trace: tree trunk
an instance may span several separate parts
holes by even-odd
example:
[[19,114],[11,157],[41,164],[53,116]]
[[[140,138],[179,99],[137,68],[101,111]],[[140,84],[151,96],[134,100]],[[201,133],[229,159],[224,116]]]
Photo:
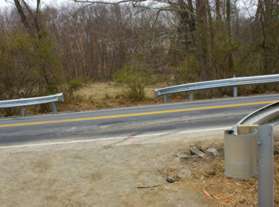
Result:
[[262,40],[261,44],[262,48],[263,66],[263,73],[271,73],[275,72],[276,63],[278,62],[277,59],[277,56],[273,55],[279,52],[276,51],[275,33],[274,32],[275,19],[273,16],[274,10],[277,5],[276,3],[275,3],[271,0],[259,0],[258,6],[261,14],[260,15],[260,25],[262,33]]
[[208,49],[208,27],[206,3],[206,1],[202,0],[196,0],[197,18],[197,50],[197,55],[199,63],[200,73],[200,79],[203,80],[208,80],[209,78],[210,70],[209,66]]
[[228,41],[229,45],[228,62],[228,68],[230,76],[231,76],[235,75],[234,68],[234,64],[232,51],[232,37],[231,20],[231,2],[230,0],[226,0],[226,21]]
[[215,0],[215,4],[216,18],[217,21],[221,21],[222,19],[220,9],[221,4],[220,6],[220,0]]

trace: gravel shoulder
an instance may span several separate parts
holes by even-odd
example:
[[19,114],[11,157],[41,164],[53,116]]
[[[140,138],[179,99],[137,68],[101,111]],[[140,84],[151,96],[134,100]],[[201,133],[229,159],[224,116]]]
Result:
[[[234,181],[223,176],[222,138],[222,131],[217,132],[188,134],[174,137],[166,136],[152,139],[142,139],[134,140],[130,138],[120,140],[98,141],[90,143],[78,143],[74,144],[11,148],[4,148],[0,150],[0,202],[2,207],[38,207],[42,206],[61,207],[85,207],[89,206],[108,207],[138,207],[147,206],[158,207],[189,206],[193,207],[210,206],[255,206],[255,180],[245,181]],[[195,157],[189,159],[182,156],[193,144],[202,148],[214,147],[220,151],[220,156],[204,158]],[[170,181],[170,177],[175,179]]]

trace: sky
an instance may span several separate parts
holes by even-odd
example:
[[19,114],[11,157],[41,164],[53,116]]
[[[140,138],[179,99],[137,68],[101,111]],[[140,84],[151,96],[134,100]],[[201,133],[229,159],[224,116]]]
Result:
[[[45,5],[51,5],[56,7],[57,6],[63,5],[64,4],[68,2],[72,2],[72,0],[42,0],[42,4]],[[13,0],[0,0],[0,8],[5,8],[13,6]],[[33,0],[26,0],[31,3],[33,2],[37,2]]]
[[[241,9],[241,14],[245,16],[252,16],[256,8],[255,5],[256,0],[238,0],[238,4]],[[73,2],[73,0],[42,0],[42,5],[50,5],[56,7],[58,7],[66,4],[70,2]],[[13,6],[13,0],[0,0],[0,9],[11,8],[9,7]],[[26,0],[31,3],[33,2],[36,2],[36,0]],[[254,5],[254,7],[251,7],[251,5]],[[107,0],[103,0],[105,1]]]

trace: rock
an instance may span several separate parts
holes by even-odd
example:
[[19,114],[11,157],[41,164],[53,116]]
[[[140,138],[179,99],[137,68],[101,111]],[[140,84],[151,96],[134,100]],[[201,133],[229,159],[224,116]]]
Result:
[[216,175],[216,173],[215,169],[209,168],[205,170],[206,177],[207,176],[212,176]]
[[181,160],[187,160],[191,158],[191,155],[186,153],[187,152],[180,152],[176,154],[177,155],[175,156]]
[[239,199],[239,203],[244,204],[246,202],[246,198],[244,197],[242,197]]
[[200,149],[195,146],[193,146],[190,148],[190,152],[194,155],[196,155],[202,158],[206,157],[205,156],[205,153],[200,150]]
[[189,178],[190,178],[192,174],[190,170],[191,169],[184,168],[182,169],[180,169],[177,174],[178,177],[182,179]]
[[212,148],[208,148],[206,151],[206,153],[210,155],[215,156],[215,157],[219,155],[219,153],[216,148],[210,147]]
[[167,176],[166,180],[168,183],[172,183],[177,182],[180,178],[176,176]]
[[170,167],[166,170],[166,174],[167,178],[166,176],[166,181],[170,183],[173,183],[179,180],[180,179],[177,175],[177,167]]

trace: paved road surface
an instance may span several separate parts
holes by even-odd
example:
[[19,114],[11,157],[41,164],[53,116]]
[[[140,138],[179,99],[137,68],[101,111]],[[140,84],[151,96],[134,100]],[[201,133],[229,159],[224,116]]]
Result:
[[206,128],[227,127],[231,126],[238,121],[245,115],[269,103],[279,100],[279,93],[273,95],[269,95],[221,99],[168,104],[153,105],[106,110],[72,113],[65,113],[9,118],[4,118],[0,119],[0,145],[5,145],[58,140],[62,140],[91,139],[122,136],[133,136],[149,133],[155,133],[173,130],[178,131],[193,130],[197,130]]

